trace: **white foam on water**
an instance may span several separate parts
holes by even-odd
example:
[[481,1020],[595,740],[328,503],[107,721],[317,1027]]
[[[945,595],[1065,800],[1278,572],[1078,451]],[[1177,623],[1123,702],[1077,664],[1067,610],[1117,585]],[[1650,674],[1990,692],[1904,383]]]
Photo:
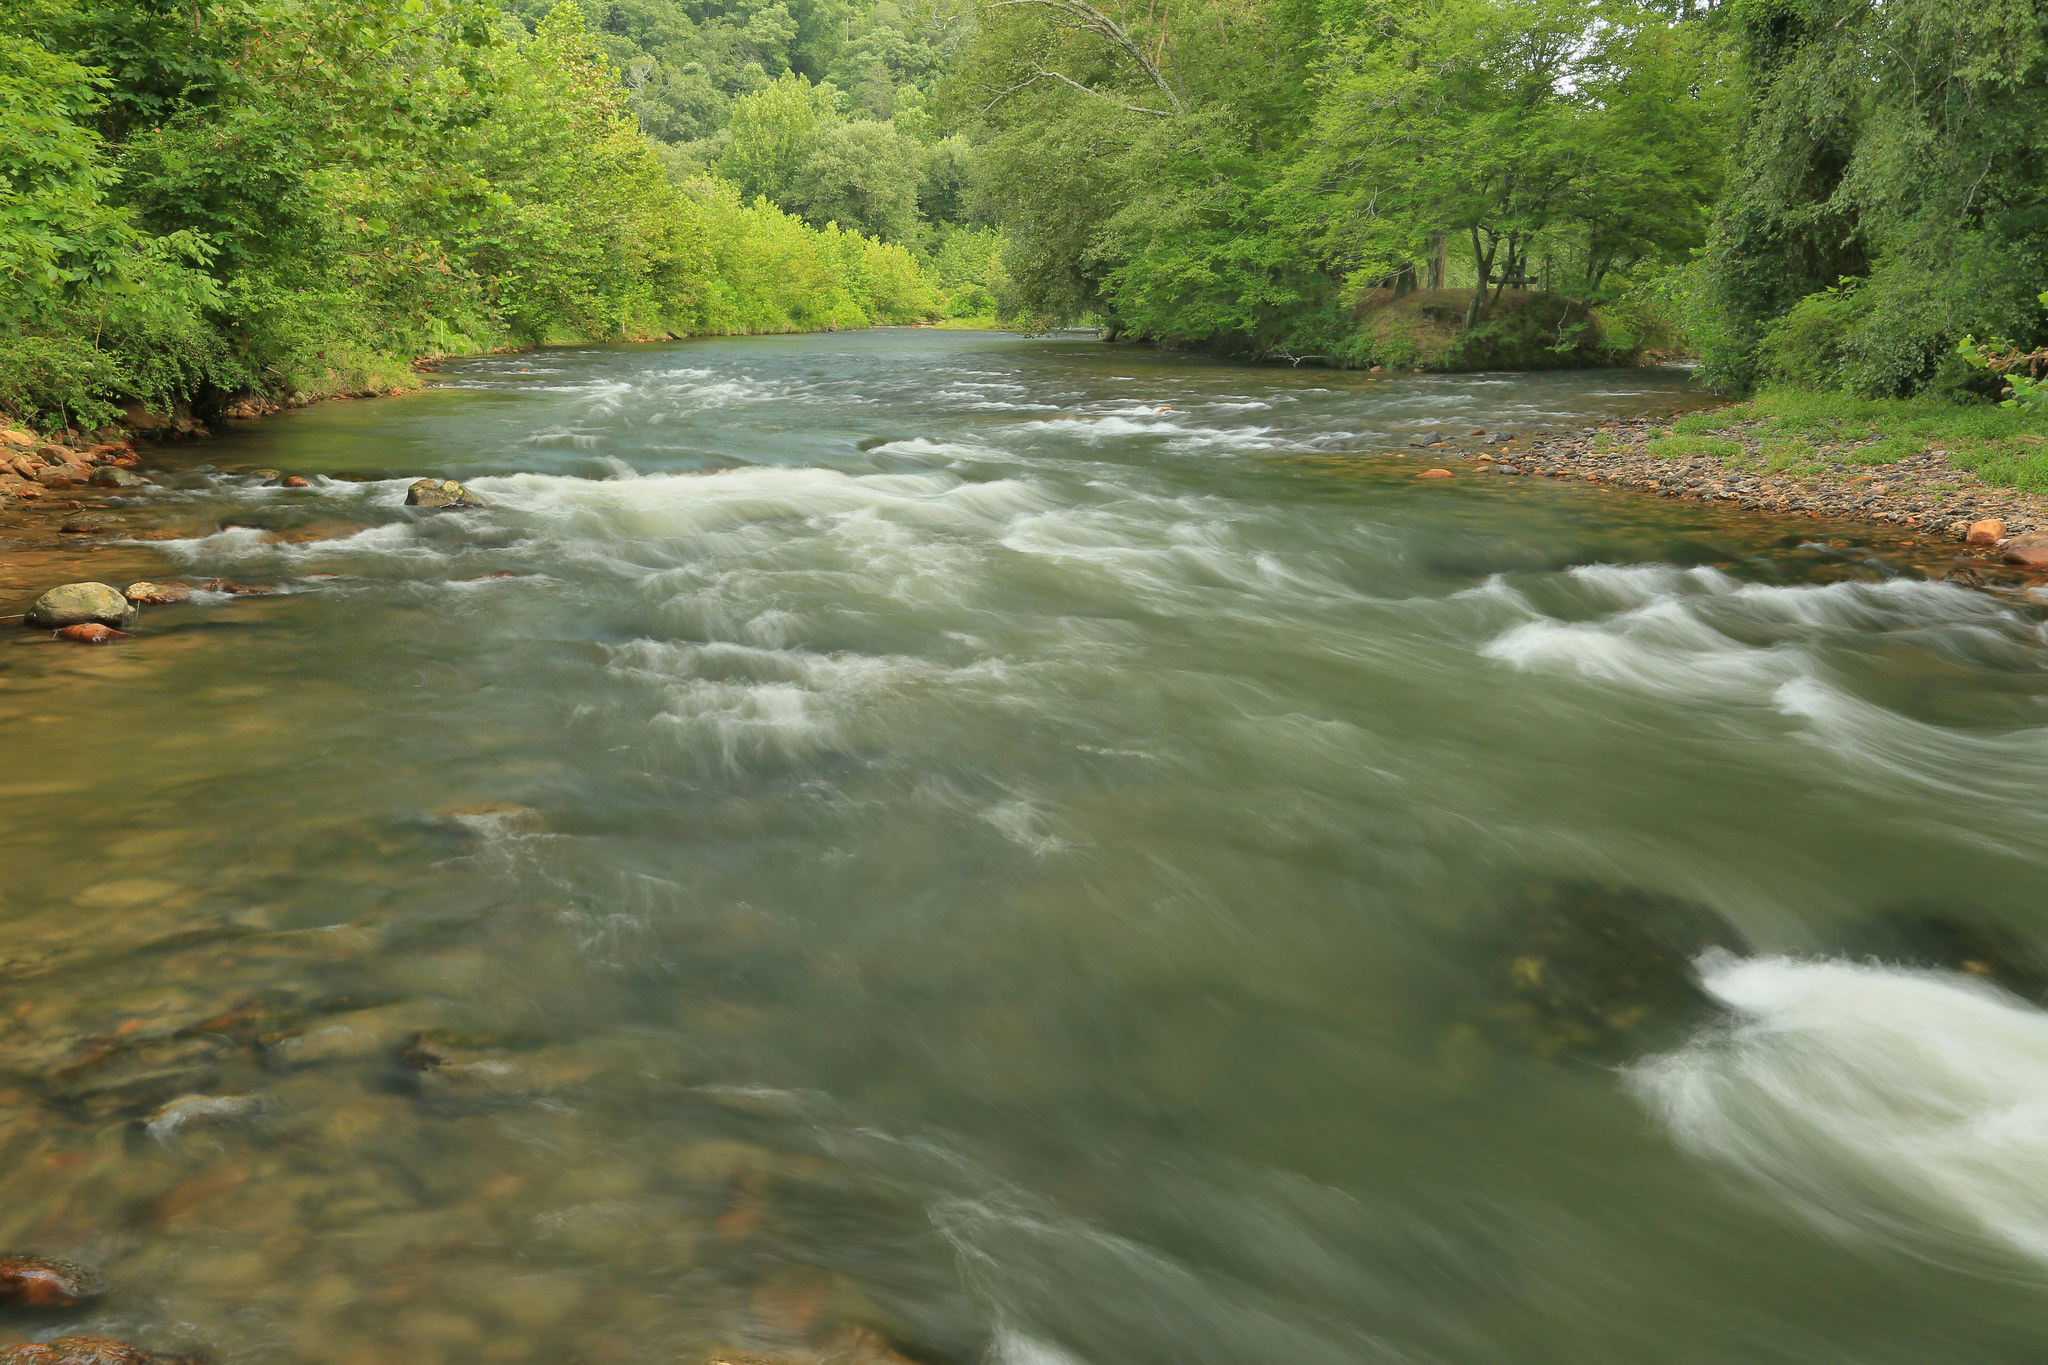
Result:
[[998,1329],[989,1348],[990,1359],[998,1365],[1085,1365],[1084,1360],[1056,1345],[1036,1337],[1010,1329]]
[[[1169,438],[1171,446],[1186,449],[1217,447],[1237,449],[1257,449],[1273,447],[1272,428],[1260,426],[1225,428],[1187,425],[1165,416],[1114,415],[1044,419],[1020,424],[1023,429],[1074,436],[1091,443],[1144,436]],[[1130,413],[1145,413],[1153,410],[1133,408]]]
[[1793,586],[1746,583],[1710,568],[1681,569],[1660,565],[1574,567],[1566,577],[1584,605],[1601,612],[1582,619],[1560,619],[1529,606],[1530,616],[1480,647],[1481,655],[1525,671],[1570,672],[1652,694],[1784,707],[1782,688],[1817,675],[1820,648],[1832,638],[1883,632],[1952,658],[1962,658],[1966,645],[2011,641],[2017,619],[2001,604],[1950,585],[1908,579]]
[[1703,985],[1733,1016],[1674,1052],[1648,1059],[1625,1072],[1627,1085],[1687,1152],[1731,1167],[1809,1222],[1844,1242],[1882,1245],[1922,1257],[1994,1271],[2015,1256],[2048,1269],[2048,1015],[1968,976],[1857,962],[1714,954],[1699,961]]

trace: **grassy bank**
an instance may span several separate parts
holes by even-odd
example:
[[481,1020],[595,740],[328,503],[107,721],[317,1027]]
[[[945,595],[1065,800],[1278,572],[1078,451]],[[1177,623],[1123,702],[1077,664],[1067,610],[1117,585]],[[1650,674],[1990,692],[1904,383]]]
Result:
[[1681,417],[1644,447],[1651,456],[1713,458],[1730,467],[1800,477],[1823,477],[1838,467],[1890,466],[1911,457],[1935,456],[1991,485],[2048,495],[2048,421],[2036,414],[1990,405],[1961,405],[1936,398],[1862,399],[1776,388],[1737,405]]
[[1606,344],[1595,316],[1584,303],[1566,296],[1531,290],[1506,290],[1493,299],[1486,318],[1472,326],[1464,324],[1474,298],[1472,289],[1419,290],[1396,298],[1391,290],[1371,290],[1361,300],[1356,313],[1357,329],[1338,358],[1348,364],[1431,371],[1518,370],[1573,368],[1622,363],[1629,357]]

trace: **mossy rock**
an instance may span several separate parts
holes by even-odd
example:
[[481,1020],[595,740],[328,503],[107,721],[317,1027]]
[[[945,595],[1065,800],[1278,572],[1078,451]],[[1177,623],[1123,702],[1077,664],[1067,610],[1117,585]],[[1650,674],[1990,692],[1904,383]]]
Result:
[[408,489],[406,505],[438,510],[456,510],[483,506],[483,500],[456,481],[429,479],[416,480]]
[[1693,960],[1712,948],[1746,953],[1747,941],[1722,915],[1705,905],[1657,892],[1590,882],[1558,881],[1532,884],[1510,898],[1482,953],[1483,1023],[1499,1041],[1542,1057],[1571,1055],[1610,1059],[1665,1045],[1713,1013],[1713,1005],[1698,983]]
[[137,611],[120,590],[104,583],[84,582],[68,584],[47,591],[38,598],[25,617],[25,624],[33,628],[52,629],[87,623],[95,623],[118,628],[133,620]]
[[1951,971],[1993,983],[2022,998],[2038,1004],[2048,1004],[2048,941],[2013,925],[1980,915],[1921,905],[1903,905],[1875,912],[1852,933],[1845,945],[1848,955],[1909,967]]

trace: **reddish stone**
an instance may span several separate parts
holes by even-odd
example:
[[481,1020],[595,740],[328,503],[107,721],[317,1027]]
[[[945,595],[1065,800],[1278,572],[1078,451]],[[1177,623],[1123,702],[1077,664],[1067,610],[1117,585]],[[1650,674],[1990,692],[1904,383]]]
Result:
[[2006,561],[2032,568],[2048,568],[2048,532],[2031,532],[2012,538],[2004,543],[2003,556]]
[[1974,546],[1992,546],[2006,537],[2006,525],[2001,519],[1991,518],[1974,522],[1968,528],[1965,539],[1967,544]]
[[118,637],[126,637],[126,633],[96,622],[86,622],[62,627],[55,632],[58,637],[77,643],[88,644],[102,644]]
[[285,478],[282,482],[282,486],[289,488],[303,488],[311,486],[309,481],[301,476],[292,475]]
[[1420,473],[1417,477],[1429,479],[1454,477],[1451,470],[1439,468],[1433,468]]
[[[37,1308],[68,1308],[104,1292],[104,1283],[91,1271],[66,1261],[35,1257],[0,1255],[0,1303]],[[89,628],[104,631],[106,627],[94,626]]]
[[151,1352],[111,1338],[87,1335],[69,1335],[44,1343],[31,1343],[13,1347],[0,1357],[0,1365],[204,1365],[206,1358],[200,1355],[167,1355]]

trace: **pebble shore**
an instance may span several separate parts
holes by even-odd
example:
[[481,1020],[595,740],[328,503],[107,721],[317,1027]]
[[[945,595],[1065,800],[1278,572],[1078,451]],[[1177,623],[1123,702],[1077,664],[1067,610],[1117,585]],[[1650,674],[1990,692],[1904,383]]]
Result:
[[[1513,472],[1610,484],[1673,498],[1726,503],[1747,510],[1839,520],[1863,520],[1888,523],[1960,542],[1974,522],[1996,518],[2014,535],[2048,526],[2048,498],[1987,484],[1970,471],[1957,468],[1938,449],[1881,466],[1830,458],[1826,446],[1801,474],[1735,466],[1709,456],[1666,457],[1648,453],[1644,447],[1667,429],[1668,419],[1643,418],[1561,432],[1535,433],[1526,441],[1503,445],[1491,462]],[[1745,433],[1739,426],[1716,435],[1740,441]],[[1815,463],[1826,472],[1810,472]]]

